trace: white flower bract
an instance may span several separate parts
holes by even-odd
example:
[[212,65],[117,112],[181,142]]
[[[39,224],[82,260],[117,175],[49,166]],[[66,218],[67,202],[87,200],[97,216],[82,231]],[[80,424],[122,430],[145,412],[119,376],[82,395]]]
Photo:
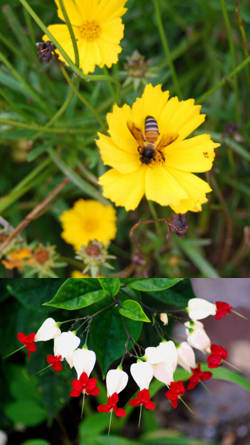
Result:
[[57,325],[57,324],[53,318],[47,318],[38,330],[35,336],[35,342],[38,341],[47,341],[53,339],[54,339],[61,334],[61,331]]
[[[62,358],[71,358],[72,354],[77,347],[79,346],[80,342],[80,338],[75,335],[72,331],[67,331],[69,332],[64,332],[59,336],[55,338],[54,343],[54,355],[57,356],[62,356]],[[71,361],[72,363],[72,358]]]
[[183,368],[189,372],[191,372],[191,369],[196,367],[195,355],[193,350],[191,346],[186,342],[182,342],[177,348],[178,364],[183,367]]
[[73,365],[77,373],[77,378],[79,379],[82,373],[84,372],[89,376],[93,369],[95,365],[96,360],[96,356],[95,352],[87,349],[76,349],[73,353],[71,357],[72,359]]
[[106,376],[106,384],[108,397],[115,393],[119,394],[126,386],[128,382],[128,374],[125,372],[119,369],[113,369],[109,370]]
[[189,317],[193,320],[198,320],[203,319],[209,316],[210,315],[215,315],[217,311],[216,306],[216,305],[204,299],[198,298],[193,298],[189,300],[188,305],[188,311]]
[[144,389],[148,389],[151,381],[153,377],[153,369],[151,365],[149,363],[140,361],[131,365],[130,369],[130,373],[140,389],[140,390]]
[[193,347],[203,352],[210,352],[211,341],[210,340],[206,332],[202,323],[197,321],[198,322],[189,323],[191,322],[186,322],[185,325],[187,327],[186,331],[187,339],[188,343]]

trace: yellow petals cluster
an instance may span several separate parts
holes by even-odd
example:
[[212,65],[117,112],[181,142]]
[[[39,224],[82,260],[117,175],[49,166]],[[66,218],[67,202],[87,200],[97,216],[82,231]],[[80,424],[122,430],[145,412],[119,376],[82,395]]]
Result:
[[[73,29],[77,44],[79,56],[79,66],[85,75],[95,70],[96,65],[102,68],[105,66],[110,67],[118,61],[118,55],[122,50],[120,42],[124,34],[124,27],[121,18],[127,10],[124,6],[127,0],[64,0],[64,6]],[[49,26],[48,29],[62,47],[74,63],[75,60],[74,51],[72,42],[68,28],[66,24],[55,24]],[[59,19],[65,22],[64,16],[60,6],[59,0],[55,0]],[[56,52],[61,60],[65,61],[63,57],[58,50]],[[44,35],[43,40],[49,40],[48,36]]]
[[72,244],[76,251],[80,250],[82,246],[87,246],[89,242],[95,240],[107,245],[111,240],[115,238],[116,232],[116,213],[113,207],[109,205],[105,205],[95,200],[87,200],[79,199],[71,209],[64,211],[60,217],[60,219],[63,228],[62,237],[67,243]]
[[[212,191],[209,184],[193,173],[205,172],[211,169],[215,155],[215,148],[221,145],[212,141],[210,135],[204,134],[188,138],[194,130],[200,126],[205,120],[205,115],[200,113],[201,106],[195,105],[194,99],[190,99],[181,101],[176,97],[169,98],[169,91],[162,92],[162,85],[153,86],[149,83],[145,89],[142,97],[137,99],[132,107],[125,105],[121,107],[115,105],[112,112],[107,115],[108,129],[108,135],[99,133],[97,142],[103,162],[112,168],[99,178],[99,182],[103,187],[103,193],[105,197],[111,200],[118,206],[124,206],[126,210],[134,210],[145,195],[148,200],[154,201],[163,206],[169,206],[177,213],[183,214],[189,211],[200,212],[202,204],[207,202],[206,194]],[[145,121],[148,116],[154,117],[159,129],[159,137],[155,145],[155,156],[152,162],[146,163],[142,162],[141,142],[136,139],[129,128],[132,124],[145,140]],[[158,146],[163,140],[167,141],[159,151]]]

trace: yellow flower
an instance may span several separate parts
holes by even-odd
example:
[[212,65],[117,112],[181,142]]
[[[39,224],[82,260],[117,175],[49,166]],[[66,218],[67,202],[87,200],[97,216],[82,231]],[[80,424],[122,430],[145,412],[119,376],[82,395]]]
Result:
[[[204,180],[193,174],[210,170],[215,156],[214,149],[220,145],[213,142],[208,134],[200,135],[186,139],[205,119],[205,115],[200,113],[200,106],[194,105],[194,99],[179,101],[177,97],[169,98],[169,91],[163,92],[160,84],[154,87],[149,83],[145,89],[142,97],[137,99],[133,106],[125,105],[120,108],[115,104],[112,112],[107,115],[109,136],[98,133],[99,138],[97,142],[104,164],[114,167],[100,177],[99,182],[103,187],[103,193],[105,197],[110,199],[118,206],[123,206],[128,210],[134,210],[139,204],[144,195],[148,199],[156,202],[163,206],[169,205],[176,213],[185,213],[189,211],[200,211],[203,203],[207,202],[206,194],[212,190]],[[154,131],[147,131],[147,138],[145,142],[145,121],[147,117],[152,117],[148,124]],[[147,143],[148,152],[142,147]],[[150,145],[149,140],[155,140]]]
[[76,250],[80,250],[82,246],[88,246],[89,241],[97,240],[105,245],[109,243],[110,240],[115,238],[116,232],[116,214],[114,208],[109,205],[105,205],[97,201],[79,199],[74,205],[72,209],[63,212],[60,218],[63,227],[62,238],[68,243],[72,244]]
[[33,260],[32,259],[32,251],[28,248],[22,248],[17,251],[12,251],[10,252],[5,260],[2,260],[2,264],[4,265],[6,269],[11,270],[15,268],[21,270],[27,265],[32,264]]
[[74,278],[90,278],[90,276],[82,273],[82,272],[78,270],[74,270],[73,272],[72,270],[71,277]]
[[[127,10],[124,6],[127,0],[64,0],[64,4],[67,14],[72,25],[75,37],[77,42],[79,55],[79,65],[85,75],[95,70],[95,64],[103,68],[105,64],[109,67],[118,61],[118,55],[122,50],[120,43],[124,33],[124,27],[121,18]],[[73,46],[69,32],[66,24],[54,24],[47,28],[60,44],[74,63],[75,60]],[[59,0],[55,0],[58,10],[58,16],[61,20],[65,21],[62,11],[60,7]],[[58,51],[57,50],[60,60],[65,61]],[[45,35],[42,39],[46,41],[50,39]]]

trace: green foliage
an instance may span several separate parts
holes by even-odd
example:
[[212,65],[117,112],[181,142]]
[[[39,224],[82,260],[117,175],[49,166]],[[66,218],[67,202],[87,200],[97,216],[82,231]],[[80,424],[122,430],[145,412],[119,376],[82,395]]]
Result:
[[65,281],[61,287],[58,290],[56,294],[51,301],[48,301],[45,305],[63,309],[72,310],[80,309],[91,305],[98,302],[103,299],[108,295],[107,291],[102,289],[98,280],[99,279],[90,280],[86,278],[74,279],[73,278]]
[[123,301],[119,310],[120,314],[128,318],[133,320],[146,322],[150,322],[149,318],[147,316],[139,303],[133,300],[127,300]]
[[129,281],[128,282],[128,287],[130,287],[136,290],[142,291],[145,292],[151,292],[169,289],[183,279],[181,278],[170,279],[166,278],[167,279],[161,278],[151,278],[149,279],[137,279]]
[[98,279],[102,287],[106,292],[107,290],[108,295],[112,296],[116,296],[119,291],[120,287],[120,279],[116,278],[117,279],[113,278],[111,281],[109,278],[102,278]]

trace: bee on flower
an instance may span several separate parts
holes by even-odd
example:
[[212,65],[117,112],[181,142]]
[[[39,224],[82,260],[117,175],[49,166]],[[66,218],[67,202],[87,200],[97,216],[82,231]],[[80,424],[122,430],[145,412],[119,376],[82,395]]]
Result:
[[193,99],[180,101],[177,97],[169,98],[169,91],[162,92],[162,85],[153,86],[148,83],[141,98],[138,98],[132,106],[126,105],[119,107],[115,105],[112,112],[107,115],[108,135],[100,133],[97,142],[103,162],[112,168],[99,178],[99,182],[102,186],[104,196],[112,201],[118,206],[123,206],[127,211],[136,209],[143,197],[156,202],[162,206],[170,206],[175,213],[183,214],[189,211],[197,212],[202,210],[202,204],[207,202],[207,193],[211,192],[210,185],[193,173],[205,172],[211,169],[215,155],[215,150],[219,145],[211,140],[210,135],[204,134],[187,138],[205,121],[205,115],[200,113],[201,106],[195,104]]

